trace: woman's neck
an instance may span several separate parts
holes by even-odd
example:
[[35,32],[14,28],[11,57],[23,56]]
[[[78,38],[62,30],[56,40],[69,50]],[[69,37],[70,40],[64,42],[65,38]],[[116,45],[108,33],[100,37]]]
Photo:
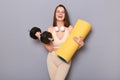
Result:
[[62,21],[57,21],[57,26],[59,27],[64,26],[64,22]]

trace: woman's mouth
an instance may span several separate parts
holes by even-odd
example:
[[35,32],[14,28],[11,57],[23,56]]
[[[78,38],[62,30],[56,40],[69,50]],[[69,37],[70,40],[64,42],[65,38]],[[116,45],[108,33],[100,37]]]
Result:
[[62,16],[58,16],[58,18],[62,18]]

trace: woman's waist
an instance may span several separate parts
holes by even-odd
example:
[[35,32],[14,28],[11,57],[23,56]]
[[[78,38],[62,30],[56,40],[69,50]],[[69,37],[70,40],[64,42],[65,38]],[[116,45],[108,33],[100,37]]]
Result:
[[55,59],[55,55],[57,59],[58,58],[64,62],[66,62],[66,61],[63,57],[59,56],[56,52],[58,48],[55,48],[55,49],[47,55],[51,56],[49,55],[54,56]]

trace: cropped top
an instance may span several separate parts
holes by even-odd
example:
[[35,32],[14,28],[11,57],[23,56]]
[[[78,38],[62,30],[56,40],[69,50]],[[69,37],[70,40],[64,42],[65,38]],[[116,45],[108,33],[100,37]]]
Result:
[[64,42],[67,38],[70,32],[68,28],[65,27],[64,37],[63,35],[62,39],[59,39],[56,34],[56,30],[55,32],[54,27],[52,31],[53,32],[51,32],[54,39],[53,43],[54,45],[55,50],[56,49],[60,47],[62,43],[63,45]]

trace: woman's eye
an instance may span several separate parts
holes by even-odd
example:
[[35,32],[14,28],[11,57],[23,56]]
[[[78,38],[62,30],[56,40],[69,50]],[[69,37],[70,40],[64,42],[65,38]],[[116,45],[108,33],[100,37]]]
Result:
[[57,11],[57,13],[60,13],[60,11]]
[[55,13],[66,13],[63,11],[58,11]]

